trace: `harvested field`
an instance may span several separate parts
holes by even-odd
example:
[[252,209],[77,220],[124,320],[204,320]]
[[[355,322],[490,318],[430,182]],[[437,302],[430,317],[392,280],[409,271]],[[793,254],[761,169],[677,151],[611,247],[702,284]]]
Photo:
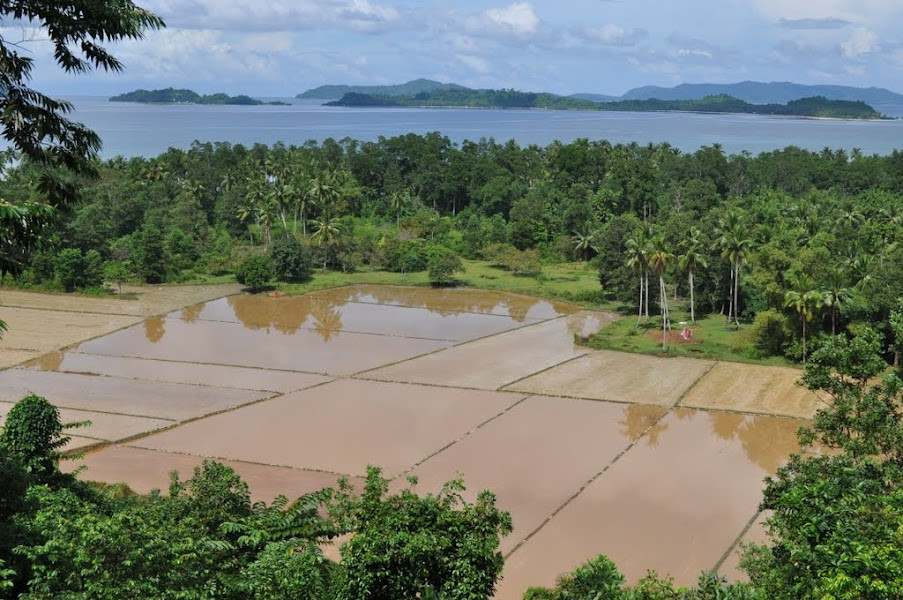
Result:
[[517,382],[505,389],[539,394],[568,396],[581,398],[672,406],[690,386],[713,366],[711,362],[691,359],[673,358],[661,358],[608,351],[594,351],[586,355]]
[[733,363],[718,363],[680,402],[681,406],[726,410],[804,418],[811,418],[823,405],[815,393],[796,385],[803,373],[793,368],[771,367]]

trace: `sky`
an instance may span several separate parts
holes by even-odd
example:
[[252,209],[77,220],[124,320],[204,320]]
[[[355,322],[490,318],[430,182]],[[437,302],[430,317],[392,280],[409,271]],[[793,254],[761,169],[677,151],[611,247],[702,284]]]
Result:
[[59,94],[109,95],[140,88],[187,87],[197,91],[288,97],[321,84],[392,84],[422,77],[480,88],[508,88],[559,93],[593,92],[619,95],[635,86],[752,80],[884,87],[903,93],[903,0],[204,0],[137,0],[137,4],[162,16],[168,27],[147,34],[144,40],[119,43],[112,48],[126,66],[125,73],[69,76],[57,69],[39,33],[4,26],[0,31],[5,40],[27,39],[21,46],[35,58],[34,86],[43,91]]

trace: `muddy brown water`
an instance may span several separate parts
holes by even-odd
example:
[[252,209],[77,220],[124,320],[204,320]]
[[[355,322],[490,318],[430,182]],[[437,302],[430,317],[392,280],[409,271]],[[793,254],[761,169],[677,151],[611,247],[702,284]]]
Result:
[[[47,353],[23,367],[0,372],[0,418],[23,393],[35,391],[62,407],[65,419],[84,417],[97,422],[93,428],[76,430],[75,446],[107,445],[86,455],[87,477],[109,482],[124,481],[140,492],[166,486],[171,469],[186,476],[206,458],[223,460],[248,480],[255,498],[269,500],[282,493],[292,496],[333,484],[340,474],[360,478],[369,463],[382,466],[398,490],[407,474],[418,476],[420,492],[437,492],[447,480],[463,477],[469,499],[483,489],[494,490],[501,507],[512,512],[515,530],[502,544],[507,562],[498,598],[520,598],[528,585],[553,585],[556,577],[604,551],[633,582],[649,568],[673,575],[678,584],[692,584],[700,571],[723,564],[723,570],[737,576],[735,545],[756,513],[764,476],[775,471],[796,448],[796,430],[804,421],[729,411],[767,410],[789,415],[801,414],[794,396],[783,402],[789,374],[743,368],[747,378],[776,384],[750,386],[736,402],[725,391],[735,389],[732,366],[592,351],[574,342],[611,322],[612,315],[579,310],[571,305],[498,292],[365,285],[325,290],[298,297],[234,296],[178,308],[60,352]],[[745,538],[760,539],[759,524]],[[677,401],[693,403],[697,408],[674,407]]]

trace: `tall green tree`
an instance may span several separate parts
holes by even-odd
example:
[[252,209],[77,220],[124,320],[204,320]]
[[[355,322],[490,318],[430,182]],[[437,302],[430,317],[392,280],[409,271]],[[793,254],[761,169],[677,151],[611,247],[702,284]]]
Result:
[[680,256],[679,261],[680,268],[688,273],[688,280],[690,295],[691,322],[695,324],[695,310],[694,277],[696,272],[701,268],[705,269],[708,265],[705,256],[702,252],[703,245],[702,238],[702,232],[697,228],[691,228],[688,232],[686,237],[683,241],[683,252]]
[[662,350],[667,351],[667,331],[670,330],[670,320],[669,316],[667,292],[664,278],[667,266],[674,258],[674,254],[668,250],[667,243],[663,236],[657,236],[650,242],[651,251],[649,255],[649,264],[658,276],[659,282],[660,295],[659,299],[662,327]]
[[802,339],[802,354],[803,362],[806,362],[807,354],[807,325],[812,319],[815,313],[822,305],[824,297],[815,287],[814,283],[809,277],[801,276],[793,283],[793,289],[786,291],[784,298],[784,306],[794,311],[800,319]]

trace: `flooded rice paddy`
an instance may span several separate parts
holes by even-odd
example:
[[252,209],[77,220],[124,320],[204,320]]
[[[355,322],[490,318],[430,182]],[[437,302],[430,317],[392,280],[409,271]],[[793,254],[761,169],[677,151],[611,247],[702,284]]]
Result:
[[[421,492],[438,491],[444,482],[462,476],[472,499],[481,488],[494,490],[501,506],[512,513],[515,529],[501,544],[508,559],[498,598],[518,598],[529,585],[552,585],[556,577],[601,552],[611,556],[631,581],[643,576],[647,568],[670,574],[681,584],[692,582],[701,570],[715,568],[735,578],[737,541],[761,538],[760,494],[763,480],[796,450],[796,430],[819,406],[818,398],[793,386],[799,371],[588,350],[573,341],[606,325],[614,315],[581,311],[576,306],[497,292],[353,285],[294,297],[235,295],[193,304],[148,318],[134,306],[58,307],[42,296],[16,310],[47,314],[9,323],[26,340],[30,321],[41,332],[44,323],[73,322],[65,341],[82,341],[0,372],[0,419],[25,393],[39,393],[58,405],[65,421],[91,420],[91,426],[74,430],[70,449],[86,448],[83,477],[112,482],[124,481],[140,492],[165,487],[172,469],[186,475],[206,457],[222,460],[246,478],[256,499],[293,496],[334,484],[339,476],[362,477],[368,464],[381,465],[397,489],[405,484],[405,475],[417,475]],[[77,323],[96,326],[78,338]]]

